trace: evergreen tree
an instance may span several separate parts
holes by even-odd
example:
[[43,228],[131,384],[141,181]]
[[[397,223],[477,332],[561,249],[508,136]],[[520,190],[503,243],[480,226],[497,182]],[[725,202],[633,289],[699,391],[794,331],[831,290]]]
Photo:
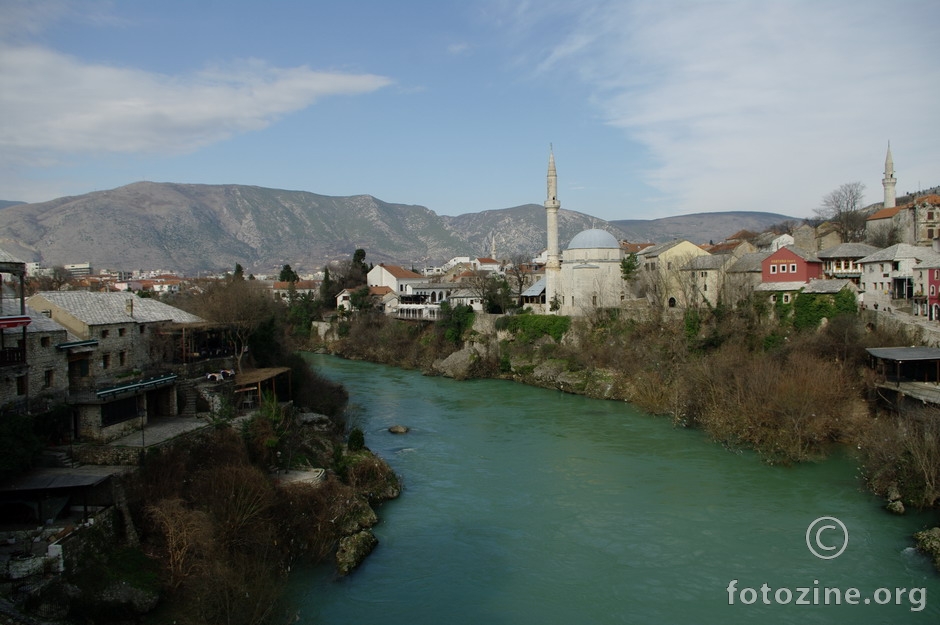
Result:
[[299,280],[298,274],[291,268],[290,264],[285,264],[282,268],[279,275],[278,280],[282,282],[288,282],[293,284]]

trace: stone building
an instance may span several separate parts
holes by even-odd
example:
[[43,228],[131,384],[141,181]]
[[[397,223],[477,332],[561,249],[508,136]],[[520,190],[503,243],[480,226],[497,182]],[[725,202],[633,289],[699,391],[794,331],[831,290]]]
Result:
[[572,239],[563,253],[557,277],[556,293],[559,313],[563,315],[581,316],[587,314],[592,310],[602,308],[616,308],[622,305],[626,297],[626,285],[622,278],[621,263],[623,256],[619,242],[611,233],[597,229],[590,229],[581,232]]
[[177,329],[187,326],[200,327],[203,319],[153,299],[138,297],[130,293],[106,293],[73,291],[39,293],[27,299],[29,307],[59,324],[67,331],[67,340],[53,345],[64,360],[68,386],[68,402],[74,409],[73,431],[76,437],[99,440],[109,440],[143,427],[152,417],[178,415],[177,376],[168,365],[182,351],[192,351],[185,345],[177,344]]

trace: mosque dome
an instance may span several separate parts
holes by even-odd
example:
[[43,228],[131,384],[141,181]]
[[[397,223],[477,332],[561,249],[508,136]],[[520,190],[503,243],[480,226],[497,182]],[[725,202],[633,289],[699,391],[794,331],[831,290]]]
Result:
[[619,243],[615,236],[608,232],[600,229],[589,229],[579,233],[571,240],[566,249],[570,250],[579,249],[605,249],[610,248],[619,249]]

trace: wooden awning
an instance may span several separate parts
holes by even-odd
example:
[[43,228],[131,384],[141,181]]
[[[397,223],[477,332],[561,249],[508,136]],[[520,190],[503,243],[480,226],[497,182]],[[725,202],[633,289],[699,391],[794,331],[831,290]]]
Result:
[[252,392],[257,394],[256,397],[259,401],[265,388],[275,393],[275,379],[284,374],[288,374],[288,388],[290,394],[290,378],[289,374],[291,370],[289,367],[274,367],[272,368],[264,368],[251,370],[236,374],[235,379],[235,392]]
[[255,385],[262,382],[272,379],[286,372],[290,371],[290,367],[275,367],[273,368],[264,368],[251,370],[236,374],[235,379],[235,383],[236,387]]

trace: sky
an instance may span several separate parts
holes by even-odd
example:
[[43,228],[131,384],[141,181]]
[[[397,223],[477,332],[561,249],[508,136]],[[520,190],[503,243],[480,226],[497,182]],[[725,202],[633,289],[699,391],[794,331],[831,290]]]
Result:
[[905,0],[610,0],[398,0],[289,1],[191,0],[0,0],[0,199],[34,202],[118,187],[138,181],[254,185],[337,196],[369,194],[387,202],[420,205],[446,216],[545,202],[548,151],[555,152],[561,206],[606,220],[649,219],[702,212],[749,210],[810,218],[826,194],[847,182],[863,182],[866,204],[881,201],[885,153],[890,140],[900,195],[940,184],[940,2]]

